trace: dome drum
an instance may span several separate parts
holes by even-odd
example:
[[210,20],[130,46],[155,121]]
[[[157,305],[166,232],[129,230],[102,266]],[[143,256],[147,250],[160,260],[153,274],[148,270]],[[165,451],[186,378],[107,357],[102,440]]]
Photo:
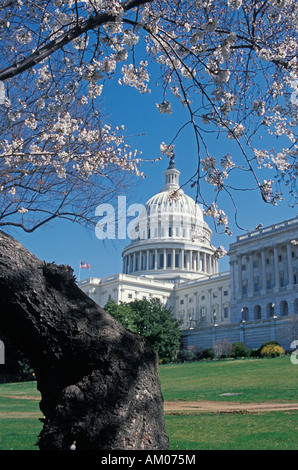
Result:
[[161,247],[159,243],[155,247],[151,245],[137,247],[133,250],[126,250],[123,253],[123,271],[125,274],[142,275],[150,275],[154,277],[170,279],[180,277],[190,279],[196,278],[200,275],[207,275],[216,274],[218,271],[217,259],[215,259],[211,250],[199,249],[189,244],[185,247],[180,244],[177,245],[168,243]]

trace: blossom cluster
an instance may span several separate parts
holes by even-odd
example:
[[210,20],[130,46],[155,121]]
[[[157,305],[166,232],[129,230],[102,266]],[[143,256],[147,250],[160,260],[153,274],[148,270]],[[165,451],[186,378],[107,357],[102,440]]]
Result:
[[[245,0],[154,1],[84,0],[80,2],[55,0],[44,3],[19,1],[3,3],[0,13],[0,44],[2,53],[0,61],[0,83],[4,83],[5,90],[1,89],[0,116],[2,169],[10,171],[9,183],[5,176],[0,183],[3,195],[6,187],[10,198],[17,198],[17,185],[13,185],[13,168],[15,179],[35,169],[54,169],[59,180],[70,178],[74,173],[79,177],[92,179],[92,175],[103,175],[105,170],[111,166],[139,174],[140,159],[126,147],[126,138],[121,128],[112,130],[100,116],[99,103],[108,81],[115,79],[116,84],[133,87],[142,94],[151,92],[153,82],[159,86],[161,96],[153,106],[164,115],[173,114],[177,100],[189,114],[187,121],[194,131],[198,148],[206,147],[204,130],[224,134],[239,146],[240,152],[232,157],[226,154],[218,165],[215,157],[200,158],[199,178],[204,171],[204,180],[219,192],[225,187],[231,170],[235,168],[251,172],[257,181],[256,171],[277,171],[277,178],[260,179],[259,188],[264,200],[275,204],[281,195],[274,189],[274,184],[284,180],[291,188],[297,172],[295,161],[297,154],[297,104],[293,96],[293,84],[298,83],[297,50],[297,26],[298,8],[296,0],[273,0],[258,3]],[[259,149],[251,139],[265,132],[283,141],[279,150]],[[219,225],[227,226],[226,215],[211,203],[206,212],[217,220]],[[167,157],[173,157],[174,146],[161,142],[160,152]],[[247,153],[251,147],[252,157]],[[4,75],[10,72],[9,79]]]

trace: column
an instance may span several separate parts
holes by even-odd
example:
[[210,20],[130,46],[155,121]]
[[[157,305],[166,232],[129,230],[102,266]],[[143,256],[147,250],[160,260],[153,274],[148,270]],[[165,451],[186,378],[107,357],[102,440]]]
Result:
[[275,285],[274,290],[277,291],[278,291],[280,286],[279,277],[279,268],[278,251],[276,244],[274,247],[274,267]]
[[165,271],[166,267],[166,260],[167,262],[166,257],[166,249],[163,249],[163,268]]
[[182,249],[181,252],[181,269],[183,270],[185,269],[184,262],[184,249]]
[[261,292],[263,295],[266,291],[266,260],[265,253],[265,249],[264,247],[261,251],[261,271],[262,287]]
[[209,313],[210,311],[209,315],[210,323],[213,324],[214,324],[214,321],[212,307],[212,289],[208,289],[209,297]]
[[231,301],[235,299],[235,262],[232,260],[230,260],[230,283],[231,297]]
[[222,286],[220,286],[218,287],[219,295],[219,310],[218,315],[220,319],[220,321],[224,321],[223,308],[222,290]]
[[149,249],[147,249],[146,256],[146,270],[149,270],[150,268],[150,254]]
[[136,257],[136,253],[134,251],[133,255],[133,259],[132,272],[136,271],[135,270]]
[[154,264],[154,270],[158,270],[157,269],[158,264],[157,266],[158,254],[157,249],[155,249],[155,253],[154,257],[155,255]]
[[238,287],[238,293],[237,298],[240,299],[242,298],[242,257],[241,255],[237,255],[237,267],[238,271],[237,275]]
[[206,254],[204,251],[203,256],[203,272],[207,273],[205,272],[207,272],[206,267]]
[[249,281],[248,290],[248,294],[249,296],[253,296],[254,294],[254,277],[253,258],[253,253],[251,252],[249,252],[249,270],[248,283]]
[[175,248],[173,248],[172,251],[172,269],[176,269],[176,262],[175,264],[176,258],[175,260],[176,256]]
[[286,246],[287,250],[287,258],[288,276],[288,287],[290,290],[293,286],[294,282],[293,268],[292,259],[292,251],[291,244],[289,241]]
[[198,303],[198,294],[196,291],[194,294],[194,314],[195,326],[197,329],[199,320]]
[[211,256],[209,253],[208,258],[208,270],[207,268],[208,274],[212,275],[210,274],[212,274],[211,269]]
[[193,268],[196,273],[197,271],[197,257],[198,253],[196,250],[194,257],[194,261],[193,259],[194,264]]

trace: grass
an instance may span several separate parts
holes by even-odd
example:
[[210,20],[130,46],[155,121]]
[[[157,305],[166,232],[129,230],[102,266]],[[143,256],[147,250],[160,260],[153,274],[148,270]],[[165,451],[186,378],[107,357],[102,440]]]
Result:
[[297,437],[297,430],[298,412],[269,412],[258,414],[224,414],[206,413],[191,415],[166,415],[166,426],[170,441],[170,450],[298,450]]
[[[164,400],[180,399],[185,400],[236,400],[240,402],[293,401],[298,402],[297,380],[298,376],[298,367],[290,363],[290,358],[286,356],[281,358],[231,361],[199,362],[195,363],[162,365],[160,369],[160,375]],[[191,412],[166,414],[166,426],[170,441],[170,450],[298,450],[297,433],[298,411],[272,412],[239,414]],[[0,384],[0,450],[37,450],[37,437],[42,428],[42,424],[38,419],[41,415],[39,408],[39,393],[34,382],[13,384]],[[240,393],[237,397],[221,396],[222,393]]]
[[1,424],[0,431],[0,450],[35,450],[39,449],[36,445],[38,435],[42,428],[42,424],[39,420],[42,416],[39,406],[40,395],[36,388],[36,382],[25,382],[19,383],[0,384],[0,420]]
[[254,359],[227,361],[211,361],[164,365],[160,367],[160,376],[164,400],[173,400],[177,399],[186,400],[210,400],[217,401],[222,400],[231,401],[235,400],[235,396],[220,396],[225,393],[239,393],[236,401],[245,402],[281,401],[298,401],[298,391],[297,387],[298,369],[291,362],[289,356],[285,356],[272,359]]
[[[192,363],[164,365],[160,367],[160,376],[164,400],[190,400],[237,401],[241,403],[273,401],[284,402],[298,402],[298,392],[297,388],[298,370],[291,362],[289,356],[271,359],[252,359],[232,361],[197,362]],[[212,413],[193,413],[165,414],[166,426],[170,441],[170,450],[298,450],[297,432],[298,411],[290,412],[271,412],[242,414]],[[225,396],[224,393],[237,393],[237,396]]]

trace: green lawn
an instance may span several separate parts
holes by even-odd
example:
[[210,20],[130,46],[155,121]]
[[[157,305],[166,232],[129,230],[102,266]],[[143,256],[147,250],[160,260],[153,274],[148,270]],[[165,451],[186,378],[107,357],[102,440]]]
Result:
[[[160,376],[164,400],[198,400],[252,402],[279,401],[286,402],[298,402],[298,367],[291,363],[289,356],[271,359],[252,359],[232,361],[222,361],[200,362],[164,365],[160,367]],[[298,410],[289,412],[269,412],[250,414],[202,413],[166,414],[166,424],[171,450],[298,450],[297,432],[298,418]],[[238,393],[231,396],[221,395],[227,393]]]
[[162,365],[159,369],[163,395],[165,400],[181,399],[186,400],[212,400],[216,401],[223,400],[235,401],[235,396],[220,396],[226,393],[239,393],[236,401],[245,402],[261,402],[270,400],[283,401],[298,401],[298,366],[292,364],[289,355],[272,359],[250,359],[227,361],[212,361]]
[[39,449],[36,445],[37,438],[42,428],[42,423],[37,419],[42,417],[39,406],[40,395],[36,388],[36,382],[24,382],[22,383],[0,384],[0,450],[35,450]]
[[190,415],[166,415],[166,426],[170,441],[170,450],[298,450],[297,434],[298,412],[271,412],[256,414],[226,414],[206,413]]
[[[298,401],[298,366],[291,363],[289,356],[280,358],[231,361],[198,362],[197,363],[161,365],[160,374],[163,395],[165,400],[181,399],[186,400],[236,400],[242,402],[285,401]],[[298,420],[298,411],[272,412],[239,414],[213,413],[203,413],[166,414],[166,424],[171,450],[298,450],[297,428]],[[37,437],[42,428],[42,424],[38,418],[42,416],[39,409],[39,393],[34,382],[0,385],[0,450],[30,450],[39,449],[36,445]],[[224,393],[240,393],[236,396],[220,396]]]

